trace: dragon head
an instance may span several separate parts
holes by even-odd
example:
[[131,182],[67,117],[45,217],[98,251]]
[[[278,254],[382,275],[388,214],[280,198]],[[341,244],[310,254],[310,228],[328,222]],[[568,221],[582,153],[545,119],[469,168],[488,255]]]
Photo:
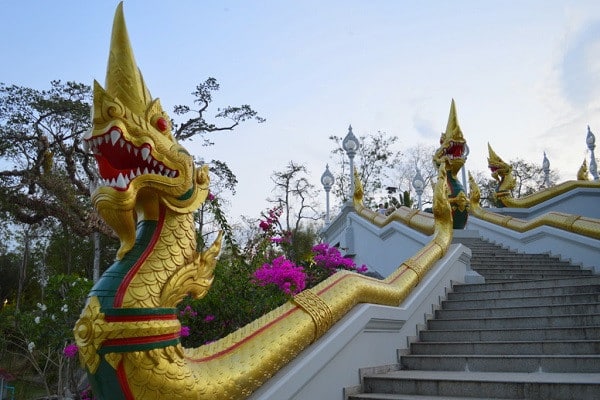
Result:
[[502,179],[507,174],[512,172],[512,168],[511,165],[503,161],[494,151],[488,142],[488,167],[491,171],[493,178],[498,181]]
[[582,164],[579,169],[577,173],[577,180],[579,180],[588,181],[589,179],[587,163],[586,159],[584,159]]
[[461,129],[458,123],[454,99],[452,99],[450,111],[446,130],[441,134],[440,141],[440,146],[436,151],[432,159],[437,167],[444,163],[446,164],[446,169],[455,176],[465,163],[468,152],[468,148]]
[[106,222],[115,230],[122,244],[116,258],[121,258],[134,245],[136,224],[139,220],[157,220],[161,204],[175,211],[185,213],[197,209],[207,196],[209,179],[207,166],[196,169],[191,155],[176,141],[171,132],[170,119],[163,110],[158,99],[153,99],[135,62],[126,27],[121,2],[115,14],[105,89],[98,82],[94,82],[93,129],[84,136],[84,145],[94,156],[98,165],[99,177],[92,195],[93,204]]

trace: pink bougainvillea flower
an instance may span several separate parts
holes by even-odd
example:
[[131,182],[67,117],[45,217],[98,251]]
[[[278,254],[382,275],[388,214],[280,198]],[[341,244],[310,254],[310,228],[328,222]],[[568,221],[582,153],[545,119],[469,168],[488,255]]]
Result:
[[204,322],[210,322],[214,320],[215,318],[215,316],[213,315],[208,315],[204,318]]
[[259,226],[263,231],[267,231],[271,228],[271,224],[269,222],[261,220]]
[[187,326],[181,326],[180,335],[182,337],[186,337],[190,335],[190,328]]
[[184,317],[187,316],[191,317],[195,317],[197,316],[197,312],[189,305],[187,305],[184,309],[180,311],[180,316]]
[[359,273],[363,273],[367,272],[368,268],[365,264],[358,268],[353,261],[354,260],[344,257],[336,247],[331,247],[326,243],[321,243],[313,246],[312,250],[315,254],[313,258],[316,265],[321,268],[327,270],[332,274],[341,269],[359,272]]
[[68,358],[72,358],[76,356],[78,351],[78,348],[76,344],[68,344],[63,350],[63,352],[64,356]]
[[271,284],[275,285],[286,294],[290,295],[294,295],[302,291],[306,286],[306,275],[303,267],[299,266],[282,256],[276,258],[270,263],[265,263],[253,273],[254,282],[260,286],[265,286]]

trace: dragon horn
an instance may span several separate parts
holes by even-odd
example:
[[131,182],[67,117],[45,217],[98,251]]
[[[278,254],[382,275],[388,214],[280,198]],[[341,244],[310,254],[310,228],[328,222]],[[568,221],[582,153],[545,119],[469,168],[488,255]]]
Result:
[[127,107],[133,112],[138,115],[143,115],[148,106],[151,102],[151,95],[145,84],[142,76],[135,61],[126,26],[123,11],[123,3],[120,2],[115,13],[112,31],[110,50],[105,83],[107,93],[113,97],[117,98]]
[[458,137],[462,138],[463,134],[458,122],[456,110],[455,103],[454,99],[452,99],[451,104],[446,130],[444,135],[454,137]]
[[503,162],[503,161],[494,151],[488,141],[488,163],[493,162],[491,161],[499,162]]

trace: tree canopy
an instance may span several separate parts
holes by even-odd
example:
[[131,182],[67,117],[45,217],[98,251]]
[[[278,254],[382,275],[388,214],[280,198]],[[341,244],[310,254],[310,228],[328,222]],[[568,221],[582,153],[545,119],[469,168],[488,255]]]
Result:
[[[90,113],[92,94],[90,86],[74,82],[51,81],[50,89],[40,90],[21,86],[0,84],[0,211],[18,223],[37,224],[47,218],[52,218],[68,226],[73,233],[84,236],[97,231],[107,234],[112,234],[92,210],[89,200],[89,187],[96,177],[96,168],[92,158],[81,146],[83,134],[91,128]],[[221,125],[208,121],[208,108],[219,85],[215,78],[209,78],[194,89],[194,106],[180,105],[175,107],[174,114],[185,120],[179,123],[173,121],[175,137],[180,140],[201,138],[206,146],[212,144],[205,135],[210,132],[232,130],[242,122],[250,120],[265,121],[249,105],[231,106],[218,110],[212,119],[227,119],[228,123]],[[234,190],[237,181],[233,172],[221,161],[213,161],[211,171],[220,177],[225,187]]]

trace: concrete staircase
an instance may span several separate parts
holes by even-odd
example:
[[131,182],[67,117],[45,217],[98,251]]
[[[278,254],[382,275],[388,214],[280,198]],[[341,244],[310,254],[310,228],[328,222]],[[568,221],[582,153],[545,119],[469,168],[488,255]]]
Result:
[[515,253],[478,239],[460,239],[472,252],[471,267],[486,278],[485,284],[456,285],[415,342],[411,344],[408,354],[399,354],[399,364],[361,370],[362,393],[347,395],[348,400],[369,399],[419,400],[460,399],[600,399],[600,276],[543,254],[529,255]]

